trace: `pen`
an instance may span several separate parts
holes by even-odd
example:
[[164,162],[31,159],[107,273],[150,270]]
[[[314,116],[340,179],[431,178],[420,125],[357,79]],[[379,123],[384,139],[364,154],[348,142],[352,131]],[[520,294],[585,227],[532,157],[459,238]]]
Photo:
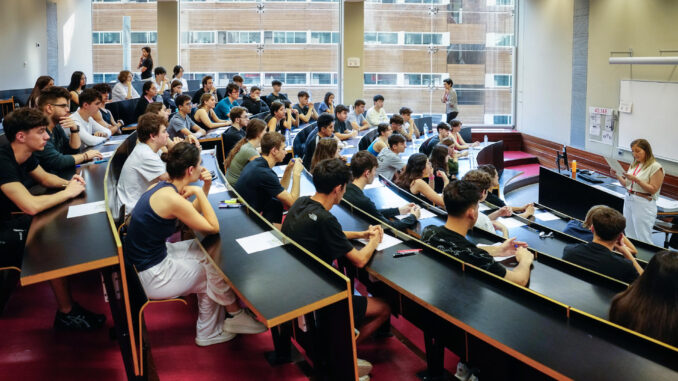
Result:
[[233,199],[220,201],[220,203],[234,204],[237,203],[237,199],[235,198]]

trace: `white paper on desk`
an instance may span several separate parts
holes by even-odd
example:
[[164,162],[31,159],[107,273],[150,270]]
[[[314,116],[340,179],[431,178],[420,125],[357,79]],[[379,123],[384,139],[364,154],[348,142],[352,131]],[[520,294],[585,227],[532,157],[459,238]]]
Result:
[[490,208],[484,204],[480,203],[479,204],[479,211],[482,212],[489,210]]
[[656,204],[663,209],[668,210],[678,209],[678,201],[674,200],[671,200],[664,197],[659,197]]
[[376,180],[371,183],[372,184],[368,184],[363,188],[365,189],[369,189],[382,187],[385,185],[380,181]]
[[71,218],[94,214],[98,213],[105,212],[105,200],[100,201],[82,204],[70,206],[68,210],[67,218]]
[[104,146],[114,145],[118,145],[122,143],[122,141],[114,140],[110,140],[103,143]]
[[534,216],[539,219],[545,221],[549,221],[558,220],[561,218],[547,211],[543,212],[535,213]]
[[524,223],[517,219],[508,217],[510,218],[499,218],[498,221],[500,222],[508,229],[516,228],[525,225]]
[[104,158],[108,158],[112,157],[115,152],[116,151],[110,151],[106,152],[101,152],[102,157]]
[[616,182],[611,183],[611,185],[622,187],[623,187],[619,181],[614,181]]
[[[436,217],[437,215],[426,209],[420,209],[420,215],[419,220],[421,220],[429,218]],[[398,215],[395,217],[401,220],[410,215],[411,214],[406,214],[404,215]]]
[[227,129],[227,127],[219,127],[221,128],[217,128],[208,132],[208,134],[220,134],[224,133]]
[[504,256],[497,256],[493,257],[496,262],[501,262],[507,260],[507,259],[515,257],[515,253],[514,255]]
[[349,159],[354,155],[352,154],[347,154],[345,155],[341,155],[348,160]]
[[265,232],[250,236],[237,239],[236,240],[241,247],[249,254],[270,249],[276,247],[282,246],[284,244],[270,231]]
[[604,157],[604,158],[612,170],[613,170],[618,173],[617,174],[621,175],[625,173],[627,173],[626,172],[621,165],[617,160],[609,157]]
[[209,194],[215,194],[225,192],[228,190],[226,186],[223,183],[219,182],[213,182],[210,187],[209,192]]
[[601,190],[607,193],[621,197],[625,197],[624,194],[617,192],[602,185],[598,184],[592,186],[595,188]]
[[[382,241],[378,246],[376,250],[379,251],[384,250],[388,248],[396,245],[402,242],[401,240],[387,234],[384,234],[383,237]],[[358,241],[366,245],[370,242],[366,239],[358,239]]]

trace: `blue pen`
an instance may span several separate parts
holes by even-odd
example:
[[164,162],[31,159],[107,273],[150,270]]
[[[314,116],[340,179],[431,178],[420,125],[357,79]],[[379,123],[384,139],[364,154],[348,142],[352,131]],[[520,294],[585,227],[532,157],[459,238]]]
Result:
[[98,160],[93,162],[93,164],[98,164],[102,163],[107,162],[108,159],[101,159],[103,160]]

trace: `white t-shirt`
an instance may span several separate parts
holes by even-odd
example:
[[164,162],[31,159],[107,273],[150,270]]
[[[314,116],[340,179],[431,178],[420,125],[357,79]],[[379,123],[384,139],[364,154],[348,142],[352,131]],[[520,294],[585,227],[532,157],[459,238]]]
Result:
[[474,226],[491,233],[495,233],[496,231],[493,224],[489,217],[485,214],[479,211],[478,216],[478,217]]
[[117,191],[120,203],[125,205],[125,213],[129,215],[142,194],[146,191],[153,181],[166,172],[166,165],[160,158],[160,151],[155,152],[145,143],[138,142],[124,164],[120,176],[117,186]]
[[[79,135],[82,143],[86,146],[94,146],[107,140],[111,135],[111,130],[99,124],[90,116],[86,122],[79,113],[79,108],[77,112],[72,113],[70,117],[80,128]],[[97,132],[103,132],[106,137],[93,136]],[[64,129],[66,135],[70,137],[70,129]]]

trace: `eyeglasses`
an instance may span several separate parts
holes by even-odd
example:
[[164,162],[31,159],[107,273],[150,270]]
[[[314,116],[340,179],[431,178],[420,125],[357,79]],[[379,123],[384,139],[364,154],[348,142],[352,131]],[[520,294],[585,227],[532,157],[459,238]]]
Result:
[[68,108],[70,107],[68,103],[64,103],[66,104],[50,104],[51,106],[64,108]]

